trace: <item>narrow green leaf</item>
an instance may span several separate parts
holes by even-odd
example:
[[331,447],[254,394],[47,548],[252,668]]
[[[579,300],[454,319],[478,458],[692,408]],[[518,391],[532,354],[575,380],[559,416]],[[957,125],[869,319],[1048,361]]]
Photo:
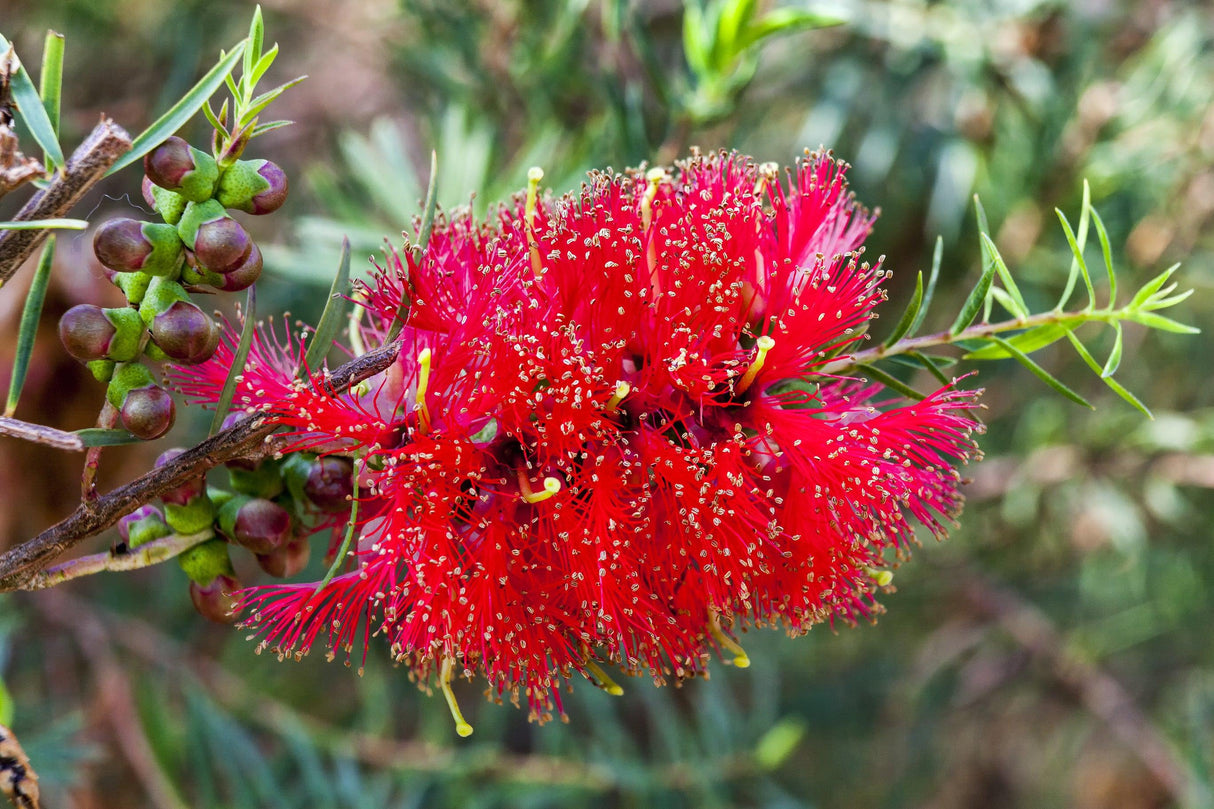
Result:
[[303,379],[306,374],[319,370],[325,358],[332,347],[345,316],[345,312],[348,302],[346,292],[349,281],[351,254],[351,246],[348,238],[343,238],[342,251],[338,269],[331,286],[328,300],[305,354],[304,366],[299,369],[298,376]]
[[985,234],[989,236],[990,230],[989,222],[984,207],[981,202],[979,197],[976,193],[973,197],[975,208],[975,212],[979,234]]
[[279,48],[276,43],[272,48],[261,57],[253,68],[248,80],[251,86],[255,86],[260,80],[272,65],[278,54]]
[[[1152,420],[1154,416],[1149,409],[1131,393],[1112,377],[1101,377],[1107,385],[1122,398]],[[1072,331],[1068,330],[1066,336],[1085,363],[1098,375],[1102,375],[1102,368],[1083,344]]]
[[924,288],[922,271],[917,276],[915,289],[911,299],[895,328],[882,345],[891,346],[907,334],[917,316],[923,300]]
[[1133,297],[1127,308],[1132,309],[1136,309],[1144,304],[1161,289],[1175,271],[1179,268],[1180,264],[1176,263],[1171,266],[1149,281],[1138,290]]
[[1129,391],[1116,380],[1110,377],[1105,379],[1106,384],[1122,398],[1149,418],[1153,420],[1154,418],[1152,411],[1133,394]]
[[1123,344],[1123,330],[1120,322],[1114,322],[1113,326],[1115,330],[1115,340],[1109,356],[1101,372],[1101,377],[1106,379],[1112,376],[1118,368],[1121,360]]
[[0,60],[7,52],[12,68],[10,79],[10,92],[20,117],[25,123],[34,139],[47,155],[55,166],[60,167],[65,165],[64,155],[58,141],[55,128],[48,115],[41,98],[28,73],[22,65],[11,45],[4,37],[0,34]]
[[[42,104],[57,141],[59,133],[62,86],[62,75],[65,44],[64,36],[52,30],[48,30],[44,43],[43,55],[39,79],[39,94],[42,100]],[[44,150],[44,164],[48,171],[54,168],[55,164],[50,154]]]
[[983,306],[992,283],[995,272],[994,262],[987,262],[984,267],[983,274],[965,302],[950,330],[951,335],[957,335],[971,324]]
[[1167,296],[1161,297],[1157,295],[1140,307],[1143,310],[1149,311],[1167,308],[1174,306],[1185,300],[1195,293],[1196,289],[1190,289],[1168,297]]
[[216,115],[208,99],[202,107],[203,114],[214,129],[221,132],[225,135],[229,134],[226,127],[219,119]]
[[[1062,323],[1049,323],[1026,330],[1006,340],[1025,354],[1031,354],[1063,338],[1067,331],[1067,326]],[[1013,356],[997,344],[986,344],[981,348],[966,354],[963,359],[980,361],[1006,359]]]
[[1065,397],[1083,406],[1094,409],[1090,403],[1036,363],[1023,352],[1008,341],[997,336],[992,335],[986,338],[999,345],[1026,368],[1046,384]]
[[24,385],[39,323],[52,268],[56,241],[56,237],[52,235],[47,238],[28,294],[24,303],[6,406],[4,416],[11,417],[15,411]]
[[989,321],[990,317],[990,310],[993,306],[993,303],[997,302],[1009,313],[1018,319],[1023,320],[1028,314],[1020,315],[1021,310],[1013,297],[1005,290],[993,284],[988,292],[988,302],[992,306],[987,308],[984,321]]
[[710,72],[708,52],[704,42],[704,18],[702,9],[696,0],[690,0],[684,4],[683,27],[683,41],[684,55],[692,72],[698,76],[704,76]]
[[293,80],[266,92],[251,101],[240,117],[237,123],[237,129],[246,126],[263,110],[286,90],[298,84],[308,77],[300,76]]
[[81,439],[84,447],[90,447],[113,446],[137,443],[141,443],[142,439],[138,438],[127,431],[121,429],[88,428],[79,430],[72,433]]
[[1092,222],[1095,227],[1100,245],[1110,287],[1109,300],[1109,308],[1115,306],[1117,289],[1116,275],[1113,263],[1109,239],[1104,223],[1096,210],[1091,207],[1090,212]]
[[[1063,212],[1056,208],[1055,212],[1063,227],[1066,238],[1073,254],[1073,260],[1078,266],[1089,296],[1089,303],[1087,309],[1095,307],[1095,294],[1089,271],[1083,255],[1083,247],[1079,244],[1068,220]],[[1069,296],[1069,291],[1059,303],[1058,308],[1062,307]],[[1084,219],[1088,213],[1085,208]]]
[[255,8],[246,40],[248,44],[244,56],[242,78],[252,86],[256,81],[249,81],[256,65],[261,61],[264,36],[264,25],[260,3]]
[[138,160],[173,134],[191,118],[209,99],[229,75],[239,60],[246,46],[246,42],[241,42],[229,53],[223,56],[215,66],[175,104],[134,140],[131,150],[106,171],[106,176],[113,174]]
[[[1089,213],[1091,209],[1090,192],[1090,186],[1085,179],[1084,184],[1083,197],[1077,242],[1081,254],[1086,248],[1086,240],[1088,231]],[[1080,272],[1080,262],[1073,258],[1069,268],[1067,281],[1063,292],[1054,310],[1060,311],[1068,301],[1077,283]]]
[[244,373],[246,360],[250,351],[256,328],[256,284],[248,287],[243,315],[244,319],[240,339],[233,357],[231,366],[218,399],[210,428],[209,435],[214,435],[219,432],[230,410],[237,386],[237,378]]
[[936,378],[941,384],[946,385],[951,384],[951,379],[941,371],[937,363],[937,359],[921,353],[912,351],[908,353],[908,357],[913,359]]
[[[919,354],[930,359],[937,368],[949,367],[958,363],[958,359],[954,357],[938,355],[936,354],[929,355],[918,352],[911,351],[904,355],[889,355],[882,358],[883,361],[917,370],[923,366],[920,361],[910,358],[914,355]],[[960,345],[962,341],[958,341],[955,345]]]
[[755,10],[756,0],[732,0],[723,10],[718,20],[716,35],[716,45],[722,63],[726,63],[732,60],[741,50],[740,36],[744,29],[749,27],[750,22]]
[[934,246],[932,264],[927,285],[923,297],[922,303],[908,332],[911,336],[918,331],[925,317],[933,297],[937,282],[942,261],[943,245],[942,237],[938,236]]
[[1148,311],[1138,311],[1127,314],[1127,319],[1155,329],[1180,334],[1195,334],[1200,333],[1200,329]]
[[906,397],[917,401],[926,398],[925,394],[921,393],[884,371],[874,366],[862,363],[858,363],[856,367],[878,382],[896,391]]
[[843,17],[784,6],[773,10],[748,26],[738,44],[738,50],[742,51],[776,34],[785,34],[803,30],[817,29],[842,25],[848,21]]
[[983,252],[989,252],[990,259],[994,264],[1005,291],[1010,298],[1013,305],[1009,307],[1007,303],[1001,302],[1014,316],[1021,318],[1028,318],[1028,308],[1012,276],[1010,271],[994,243],[987,234],[983,232],[980,236]]
[[224,82],[238,107],[241,100],[243,100],[243,96],[231,72],[224,76]]
[[279,120],[257,125],[249,138],[255,137],[273,130],[294,124],[294,121],[286,120]]
[[53,219],[14,221],[0,221],[0,230],[21,230],[54,229],[82,230],[87,228],[89,224],[86,220],[57,218]]

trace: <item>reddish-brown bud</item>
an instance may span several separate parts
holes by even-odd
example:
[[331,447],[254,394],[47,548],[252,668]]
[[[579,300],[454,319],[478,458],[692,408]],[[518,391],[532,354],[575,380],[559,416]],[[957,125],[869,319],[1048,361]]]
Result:
[[191,600],[198,612],[204,617],[213,622],[227,624],[235,621],[239,600],[236,594],[241,588],[240,582],[231,575],[222,574],[215,576],[207,585],[201,585],[191,579],[189,588]]
[[217,348],[221,332],[213,319],[194,304],[184,301],[175,301],[164,311],[154,316],[149,328],[153,341],[167,356],[183,364],[196,364],[209,360]]
[[119,411],[121,421],[125,429],[141,439],[150,440],[162,436],[172,427],[175,417],[175,406],[171,395],[161,387],[155,384],[130,390],[125,397]]
[[278,578],[287,578],[297,575],[306,567],[310,556],[310,544],[306,538],[298,538],[288,542],[269,554],[261,554],[256,556],[259,566],[269,575]]
[[348,458],[335,456],[328,456],[314,460],[308,470],[308,476],[304,485],[304,492],[308,499],[324,512],[339,512],[348,508],[353,491],[353,464]]

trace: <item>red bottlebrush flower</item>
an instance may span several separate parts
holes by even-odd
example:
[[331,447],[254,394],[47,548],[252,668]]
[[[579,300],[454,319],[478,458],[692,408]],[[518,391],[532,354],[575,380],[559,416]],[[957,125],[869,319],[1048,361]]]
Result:
[[[727,652],[738,666],[749,662],[733,636],[746,627],[779,624],[800,633],[818,622],[866,616],[893,560],[914,541],[914,522],[938,534],[960,506],[958,466],[972,451],[974,392],[946,388],[910,404],[876,385],[829,375],[820,369],[859,339],[880,300],[885,273],[861,261],[861,245],[874,220],[847,192],[845,166],[826,154],[809,154],[782,185],[773,169],[736,155],[694,156],[672,173],[594,174],[580,192],[553,202],[529,190],[480,224],[465,211],[438,218],[425,250],[394,255],[354,297],[367,311],[361,341],[383,341],[404,299],[409,302],[399,359],[382,377],[346,392],[292,381],[298,360],[291,345],[256,343],[237,403],[265,407],[296,434],[295,450],[340,451],[357,457],[353,537],[348,569],[324,584],[271,585],[245,591],[246,624],[280,655],[304,655],[317,643],[349,652],[382,632],[394,654],[424,681],[436,677],[467,734],[447,684],[458,673],[484,675],[496,695],[525,699],[537,720],[561,711],[558,685],[576,672],[617,693],[600,663],[662,682],[699,674],[712,651]],[[175,370],[180,384],[197,400],[221,384],[234,340],[230,334],[210,364]]]

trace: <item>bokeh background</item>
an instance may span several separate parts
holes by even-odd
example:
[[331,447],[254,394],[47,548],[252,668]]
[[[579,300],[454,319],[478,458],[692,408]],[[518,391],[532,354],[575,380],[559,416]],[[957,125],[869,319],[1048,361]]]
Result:
[[[438,150],[441,204],[484,206],[521,187],[534,164],[558,192],[574,187],[585,169],[675,158],[691,146],[735,148],[782,164],[823,143],[851,162],[856,194],[883,213],[868,247],[895,272],[877,336],[891,325],[939,235],[944,246],[940,289],[926,328],[947,326],[979,272],[972,194],[981,195],[1001,250],[1037,310],[1053,305],[1070,261],[1053,209],[1077,218],[1084,178],[1109,229],[1123,285],[1133,287],[1178,260],[1182,282],[1199,290],[1176,314],[1205,330],[1196,338],[1128,328],[1120,379],[1156,412],[1150,422],[1113,395],[1066,347],[1046,350],[1039,361],[1099,406],[1092,413],[1059,397],[1014,363],[985,363],[968,383],[986,387],[984,460],[969,467],[968,506],[950,540],[926,545],[900,570],[876,625],[821,627],[796,640],[768,630],[748,633],[749,671],[716,665],[710,679],[667,690],[630,680],[621,699],[580,684],[569,697],[570,724],[528,725],[523,712],[483,702],[475,685],[459,692],[476,735],[458,740],[441,698],[421,693],[374,648],[362,678],[318,655],[297,663],[255,655],[238,631],[205,623],[193,613],[177,566],[83,580],[55,590],[0,598],[0,675],[15,707],[13,725],[38,768],[49,807],[1108,807],[1214,807],[1214,358],[1207,335],[1214,330],[1214,14],[1207,3],[1103,0],[891,0],[802,7],[755,2],[754,19],[790,23],[733,51],[707,48],[678,0],[267,0],[266,37],[283,48],[271,81],[310,76],[275,106],[297,124],[256,141],[252,151],[284,165],[294,185],[285,210],[256,224],[271,270],[259,286],[260,310],[316,318],[347,233],[360,265],[419,212],[430,149]],[[0,27],[34,66],[47,27],[67,35],[63,141],[71,149],[105,111],[136,132],[185,91],[246,30],[252,4],[231,0],[0,0]],[[89,256],[89,236],[68,236],[20,416],[73,429],[92,425],[103,391],[60,354],[51,327],[62,309],[111,294]],[[0,546],[34,535],[75,506],[80,458],[0,442]],[[138,172],[118,176],[74,213],[95,220],[138,213]],[[107,450],[102,479],[112,485],[144,471],[159,447]],[[0,366],[10,354],[21,297],[18,282],[0,294]],[[205,418],[188,410],[170,440],[183,445],[201,435]],[[817,30],[807,9],[841,15],[845,25]],[[1107,352],[1112,335],[1091,336]]]

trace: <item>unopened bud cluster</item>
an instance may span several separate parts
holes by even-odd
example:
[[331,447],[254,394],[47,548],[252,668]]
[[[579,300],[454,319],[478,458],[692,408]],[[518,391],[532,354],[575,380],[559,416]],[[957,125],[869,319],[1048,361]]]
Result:
[[69,354],[87,363],[97,380],[108,383],[107,398],[118,411],[122,426],[141,439],[153,439],[167,432],[174,422],[174,401],[138,360],[144,355],[156,361],[187,365],[205,362],[216,352],[221,332],[216,321],[189,298],[192,291],[239,291],[257,281],[263,265],[261,252],[242,225],[228,214],[228,208],[256,215],[271,213],[284,203],[289,185],[279,166],[267,160],[235,160],[226,165],[174,135],[145,157],[144,199],[164,220],[160,223],[123,218],[107,221],[94,235],[94,252],[112,282],[126,295],[128,307],[104,308],[88,304],[73,307],[59,320],[60,337]]
[[[306,566],[310,555],[309,537],[328,526],[339,527],[345,523],[337,512],[348,512],[353,491],[353,463],[346,457],[294,453],[282,459],[269,458],[256,462],[239,459],[227,463],[228,483],[226,487],[208,486],[202,475],[163,495],[161,507],[147,504],[121,519],[117,530],[129,549],[173,533],[186,535],[211,530],[217,537],[192,547],[178,558],[190,580],[190,597],[200,614],[216,622],[234,621],[235,594],[241,587],[230,558],[231,545],[237,545],[252,553],[261,569],[271,576],[281,578],[297,575]],[[157,458],[157,467],[170,463],[185,450],[170,449]]]

